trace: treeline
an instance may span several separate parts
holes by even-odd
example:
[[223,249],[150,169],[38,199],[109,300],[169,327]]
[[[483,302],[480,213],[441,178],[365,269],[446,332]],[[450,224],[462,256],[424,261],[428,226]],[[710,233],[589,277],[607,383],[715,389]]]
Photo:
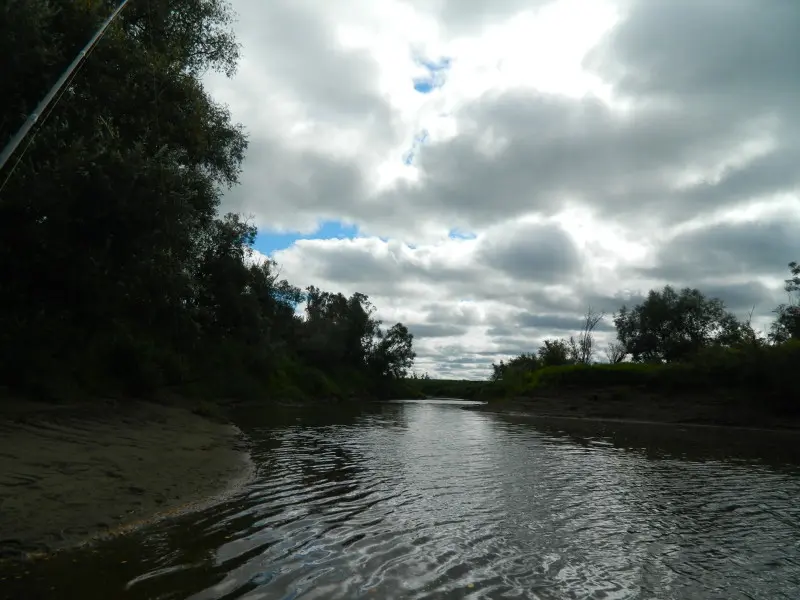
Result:
[[796,390],[795,371],[800,362],[800,265],[793,261],[784,287],[791,301],[774,309],[775,318],[766,332],[755,331],[749,319],[741,320],[729,311],[720,299],[707,297],[697,289],[687,288],[678,291],[670,286],[650,291],[643,303],[630,307],[623,305],[613,317],[617,338],[603,349],[597,347],[594,329],[606,315],[588,310],[582,331],[567,339],[548,339],[536,352],[523,354],[492,365],[491,385],[486,394],[493,397],[523,395],[546,389],[581,389],[615,386],[627,386],[656,392],[721,391],[745,394],[753,403],[761,403],[780,412],[800,412],[800,400]]
[[[214,396],[254,396],[267,393],[280,397],[333,396],[383,392],[406,373],[414,359],[411,333],[400,323],[383,330],[366,295],[342,296],[311,287],[303,291],[280,278],[274,262],[255,264],[250,255],[257,229],[236,214],[218,215],[222,193],[237,182],[248,141],[241,125],[232,122],[228,109],[213,100],[201,83],[201,75],[211,70],[233,74],[240,50],[231,32],[233,13],[224,0],[150,0],[130,2],[0,175],[0,384],[16,392],[47,398],[89,393],[155,395],[163,391]],[[0,9],[0,71],[2,78],[0,141],[8,140],[117,4],[116,0],[65,2],[52,0],[7,0]],[[305,301],[305,314],[296,310]]]
[[486,381],[466,380],[431,379],[430,377],[412,377],[407,381],[409,390],[413,394],[408,397],[433,398],[452,398],[468,400],[475,400],[483,398],[487,385]]

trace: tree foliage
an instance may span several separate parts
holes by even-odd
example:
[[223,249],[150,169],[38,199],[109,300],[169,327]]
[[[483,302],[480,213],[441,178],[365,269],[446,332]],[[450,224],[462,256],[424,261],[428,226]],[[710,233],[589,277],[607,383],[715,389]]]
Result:
[[384,377],[391,377],[398,379],[406,377],[409,369],[413,366],[413,362],[416,355],[413,349],[413,336],[402,323],[396,323],[384,334],[379,332],[378,339],[371,354],[368,358],[368,364],[375,372]]
[[785,290],[789,296],[789,302],[781,304],[775,309],[776,318],[771,327],[770,338],[775,344],[800,339],[800,263],[790,262],[789,266],[791,277],[785,280]]
[[623,362],[628,354],[624,345],[618,341],[612,341],[607,344],[605,351],[605,354],[608,364],[618,364]]
[[570,343],[566,340],[560,339],[546,339],[538,350],[538,356],[541,366],[545,367],[566,365],[572,363]]
[[[303,388],[311,371],[329,379],[339,373],[361,372],[367,379],[404,377],[414,360],[413,337],[400,323],[383,332],[367,296],[358,293],[349,298],[310,287],[304,292],[280,278],[274,262],[255,263],[251,254],[257,228],[239,215],[218,213],[223,192],[237,183],[248,142],[242,126],[204,89],[200,77],[210,70],[232,75],[240,50],[231,30],[233,12],[225,0],[150,0],[129,3],[0,176],[0,380],[10,386],[48,393],[67,383],[104,394],[117,387],[127,392],[152,393],[171,385],[229,394],[258,390]],[[118,2],[114,0],[59,2],[52,0],[7,0],[0,9],[0,64],[4,92],[0,97],[0,138],[5,144]],[[296,310],[306,300],[305,317]]]
[[669,362],[684,359],[713,343],[731,345],[741,340],[744,334],[743,326],[734,315],[726,310],[722,301],[716,298],[709,299],[696,289],[687,288],[677,291],[670,286],[666,286],[661,290],[651,290],[644,302],[633,307],[622,306],[614,318],[618,339],[635,362]]
[[514,373],[528,373],[534,371],[541,367],[540,359],[536,354],[530,353],[523,353],[511,359],[507,362],[500,360],[498,364],[493,363],[492,366],[493,371],[490,379],[495,382],[501,381],[508,378],[509,374]]

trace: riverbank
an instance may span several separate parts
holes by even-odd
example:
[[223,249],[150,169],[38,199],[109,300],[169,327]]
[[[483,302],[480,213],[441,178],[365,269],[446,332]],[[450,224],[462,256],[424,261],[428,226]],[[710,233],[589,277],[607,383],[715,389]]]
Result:
[[800,418],[795,415],[783,415],[764,410],[763,406],[740,394],[684,393],[660,393],[641,390],[633,391],[627,388],[611,389],[598,388],[576,391],[562,390],[538,393],[507,399],[491,401],[481,406],[479,410],[519,414],[534,417],[675,424],[800,430]]
[[159,519],[199,508],[242,485],[253,473],[242,432],[233,426],[195,414],[186,408],[141,402],[94,402],[90,404],[65,406],[9,399],[4,399],[0,405],[0,559],[33,556],[85,543],[101,537],[117,535]]

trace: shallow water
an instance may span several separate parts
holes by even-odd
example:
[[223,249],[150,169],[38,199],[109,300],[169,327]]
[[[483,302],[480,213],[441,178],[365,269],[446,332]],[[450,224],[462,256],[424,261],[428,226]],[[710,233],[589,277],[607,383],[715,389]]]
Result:
[[469,410],[461,402],[394,402],[346,412],[306,411],[243,415],[258,470],[257,479],[237,496],[218,506],[85,551],[65,554],[20,571],[0,573],[0,597],[21,598],[247,599],[468,598],[612,599],[633,598],[795,599],[800,597],[800,479],[797,436],[714,429],[557,422],[545,423]]

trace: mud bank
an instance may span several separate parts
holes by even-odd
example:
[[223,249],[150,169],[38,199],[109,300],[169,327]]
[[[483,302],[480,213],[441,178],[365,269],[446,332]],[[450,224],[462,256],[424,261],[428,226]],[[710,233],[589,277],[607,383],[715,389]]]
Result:
[[767,408],[767,399],[760,405],[749,398],[717,396],[705,394],[660,395],[652,393],[600,389],[578,392],[557,392],[550,395],[535,395],[491,402],[475,408],[483,411],[507,413],[545,419],[567,419],[603,422],[618,422],[684,425],[781,430],[800,430],[800,418],[796,415],[779,415]]
[[244,437],[234,426],[209,420],[182,408],[139,402],[94,403],[83,406],[56,406],[3,398],[0,402],[0,560],[31,556],[81,544],[105,536],[116,535],[163,517],[185,512],[206,505],[235,490],[250,478],[252,469]]

